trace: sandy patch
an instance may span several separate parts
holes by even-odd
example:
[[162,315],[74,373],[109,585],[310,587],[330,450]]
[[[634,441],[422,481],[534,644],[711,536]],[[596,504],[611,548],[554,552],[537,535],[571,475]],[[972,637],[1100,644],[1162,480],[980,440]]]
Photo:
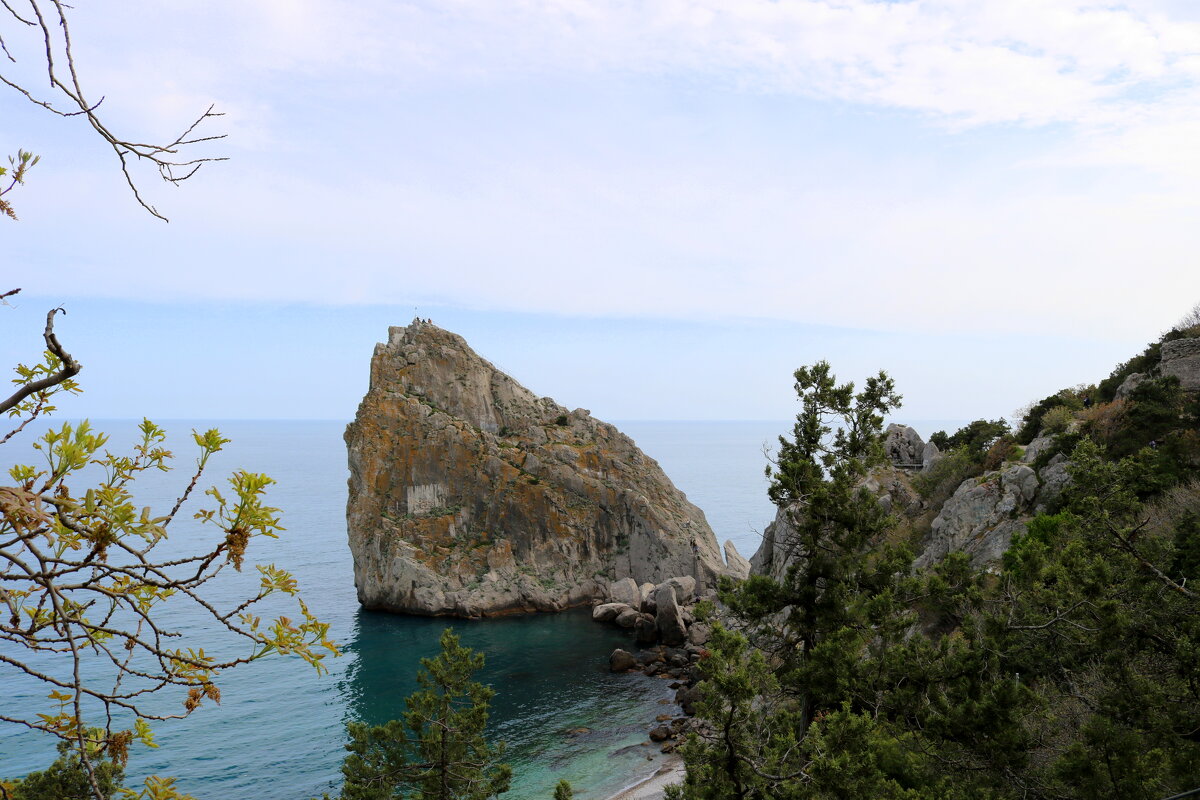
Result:
[[678,754],[670,754],[655,773],[641,781],[608,798],[608,800],[661,800],[666,786],[684,781],[685,769],[683,760]]

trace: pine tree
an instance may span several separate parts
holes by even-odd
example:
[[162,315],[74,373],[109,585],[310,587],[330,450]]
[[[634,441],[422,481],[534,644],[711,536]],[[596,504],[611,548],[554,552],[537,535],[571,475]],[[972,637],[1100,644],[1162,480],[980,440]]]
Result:
[[407,710],[402,720],[393,720],[380,727],[351,722],[347,727],[352,740],[346,746],[350,753],[343,763],[343,800],[388,800],[402,797],[417,800],[485,800],[508,790],[511,778],[511,767],[500,762],[505,750],[503,743],[491,746],[483,736],[494,691],[470,679],[484,664],[484,655],[462,646],[453,631],[446,628],[441,637],[441,653],[434,659],[421,659],[422,668],[417,677],[420,688],[406,699]]

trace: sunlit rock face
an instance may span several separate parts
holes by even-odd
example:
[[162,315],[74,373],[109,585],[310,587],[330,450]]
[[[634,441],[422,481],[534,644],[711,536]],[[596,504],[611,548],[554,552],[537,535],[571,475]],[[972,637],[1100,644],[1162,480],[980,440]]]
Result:
[[658,584],[674,576],[693,576],[704,591],[726,570],[714,536],[703,515],[629,437],[581,409],[569,411],[548,398],[538,397],[476,354],[460,336],[416,319],[410,326],[390,328],[388,342],[377,345],[371,363],[371,385],[346,433],[350,471],[347,521],[359,601],[368,608],[427,615],[483,616],[517,612],[553,611],[603,598],[612,581],[628,577],[638,583]]

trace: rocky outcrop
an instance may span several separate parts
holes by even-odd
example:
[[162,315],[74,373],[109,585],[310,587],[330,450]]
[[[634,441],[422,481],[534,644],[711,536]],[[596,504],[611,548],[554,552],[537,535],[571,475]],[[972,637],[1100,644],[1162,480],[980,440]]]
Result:
[[714,536],[701,511],[671,484],[656,462],[642,453],[626,435],[582,409],[570,410],[535,395],[473,352],[461,337],[417,319],[411,326],[390,328],[388,342],[375,346],[369,390],[346,432],[350,471],[347,521],[359,600],[365,607],[415,614],[473,616],[560,609],[607,598],[609,582],[625,578],[656,585],[673,576],[692,576],[701,590],[710,589],[725,568]]
[[1200,392],[1200,338],[1185,338],[1163,343],[1161,351],[1160,373],[1165,376],[1173,376],[1178,378],[1182,389],[1189,392]]
[[970,554],[972,564],[982,566],[995,562],[1007,549],[1014,534],[1025,529],[1025,521],[1032,513],[1040,482],[1033,469],[1023,464],[1014,464],[1003,470],[986,474],[979,478],[965,480],[946,502],[933,522],[929,541],[915,563],[916,567],[927,567],[954,550]]
[[916,430],[908,426],[893,423],[886,428],[884,439],[884,450],[887,457],[892,464],[898,467],[918,468],[922,466],[926,459],[925,449],[926,445]]
[[724,553],[728,571],[731,576],[738,579],[745,579],[751,574],[751,564],[738,551],[732,540],[727,540],[724,544]]

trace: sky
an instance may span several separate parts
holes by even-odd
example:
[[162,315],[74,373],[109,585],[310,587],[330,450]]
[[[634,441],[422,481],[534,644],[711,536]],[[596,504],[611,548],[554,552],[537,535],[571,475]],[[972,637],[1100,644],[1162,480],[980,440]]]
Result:
[[[1022,0],[738,0],[439,2],[300,0],[95,0],[72,10],[70,30],[81,84],[112,130],[134,141],[169,141],[212,103],[222,113],[199,130],[226,138],[194,147],[194,154],[224,157],[178,188],[136,172],[143,193],[171,222],[163,223],[135,205],[112,151],[78,118],[56,118],[11,90],[0,92],[0,151],[35,150],[43,159],[10,198],[21,221],[0,220],[0,280],[24,290],[0,316],[0,357],[8,364],[35,359],[45,310],[60,304],[62,341],[84,364],[84,393],[62,412],[90,417],[350,419],[365,389],[372,345],[418,314],[464,335],[478,352],[534,390],[607,419],[786,419],[796,412],[790,372],[824,357],[844,380],[888,370],[905,398],[902,420],[998,418],[1065,386],[1100,380],[1200,301],[1200,18],[1193,2]],[[0,14],[0,35],[15,61],[0,58],[0,74],[48,97],[40,39]]]

